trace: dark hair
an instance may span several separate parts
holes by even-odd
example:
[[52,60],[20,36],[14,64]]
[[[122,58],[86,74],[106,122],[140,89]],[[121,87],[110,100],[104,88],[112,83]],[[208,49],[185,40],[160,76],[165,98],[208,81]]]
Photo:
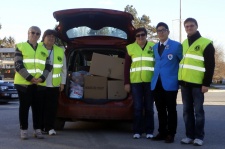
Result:
[[197,27],[198,25],[198,24],[196,20],[197,19],[192,18],[188,18],[184,21],[184,25],[188,22],[192,22],[196,24]]
[[165,27],[168,31],[169,29],[167,24],[163,22],[159,22],[156,27],[156,29],[161,26]]
[[139,27],[141,28],[137,28],[135,31],[135,35],[139,32],[143,31],[147,36],[147,30],[143,27]]
[[43,42],[45,37],[48,35],[52,35],[56,37],[57,37],[57,32],[55,30],[47,29],[44,33],[42,37],[41,43],[42,42]]

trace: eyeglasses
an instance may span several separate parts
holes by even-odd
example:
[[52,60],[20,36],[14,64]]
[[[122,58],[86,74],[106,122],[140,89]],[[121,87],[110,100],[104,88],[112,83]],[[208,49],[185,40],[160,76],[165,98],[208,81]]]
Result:
[[30,33],[33,35],[37,34],[36,35],[36,36],[40,36],[40,33],[31,31]]
[[192,28],[196,25],[191,24],[193,25],[188,25],[184,27],[186,28]]
[[136,37],[141,37],[142,36],[143,37],[147,35],[143,33],[141,34],[136,34],[135,38]]
[[161,29],[163,30],[158,30],[155,32],[159,33],[163,33],[169,30],[165,29]]

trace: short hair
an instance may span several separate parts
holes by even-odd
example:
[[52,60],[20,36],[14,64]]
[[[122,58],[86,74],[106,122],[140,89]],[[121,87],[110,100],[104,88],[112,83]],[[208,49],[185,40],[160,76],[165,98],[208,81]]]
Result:
[[52,35],[56,37],[57,37],[57,32],[56,31],[51,29],[47,29],[44,33],[42,37],[41,43],[42,42],[43,42],[45,37],[48,35]]
[[165,27],[168,31],[169,29],[169,28],[167,24],[163,22],[159,22],[156,27],[156,29],[161,26]]
[[29,31],[34,30],[39,31],[41,34],[41,31],[39,27],[35,26],[32,26],[28,29],[28,34],[29,32]]
[[147,36],[147,30],[143,27],[139,27],[141,28],[137,28],[135,31],[135,35],[139,32],[143,31]]
[[197,27],[198,25],[198,24],[196,20],[197,19],[192,18],[188,18],[184,21],[184,25],[188,22],[192,22],[196,24]]

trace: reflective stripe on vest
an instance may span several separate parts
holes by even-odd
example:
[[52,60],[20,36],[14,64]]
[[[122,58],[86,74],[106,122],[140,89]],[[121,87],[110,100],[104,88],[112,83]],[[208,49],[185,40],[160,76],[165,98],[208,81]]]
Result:
[[198,84],[202,84],[202,83],[204,76],[205,71],[204,60],[203,54],[205,49],[211,42],[210,40],[202,37],[201,37],[198,39],[189,47],[188,40],[186,39],[183,43],[183,50],[184,56],[180,63],[178,75],[178,80],[184,81],[186,82]]
[[135,68],[132,68],[131,67],[130,72],[133,72],[145,70],[154,71],[154,67],[139,67]]

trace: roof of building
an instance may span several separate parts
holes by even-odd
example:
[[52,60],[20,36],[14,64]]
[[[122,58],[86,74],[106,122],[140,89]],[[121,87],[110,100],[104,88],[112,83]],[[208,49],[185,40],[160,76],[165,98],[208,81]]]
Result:
[[0,48],[0,53],[14,53],[15,52],[15,48]]

